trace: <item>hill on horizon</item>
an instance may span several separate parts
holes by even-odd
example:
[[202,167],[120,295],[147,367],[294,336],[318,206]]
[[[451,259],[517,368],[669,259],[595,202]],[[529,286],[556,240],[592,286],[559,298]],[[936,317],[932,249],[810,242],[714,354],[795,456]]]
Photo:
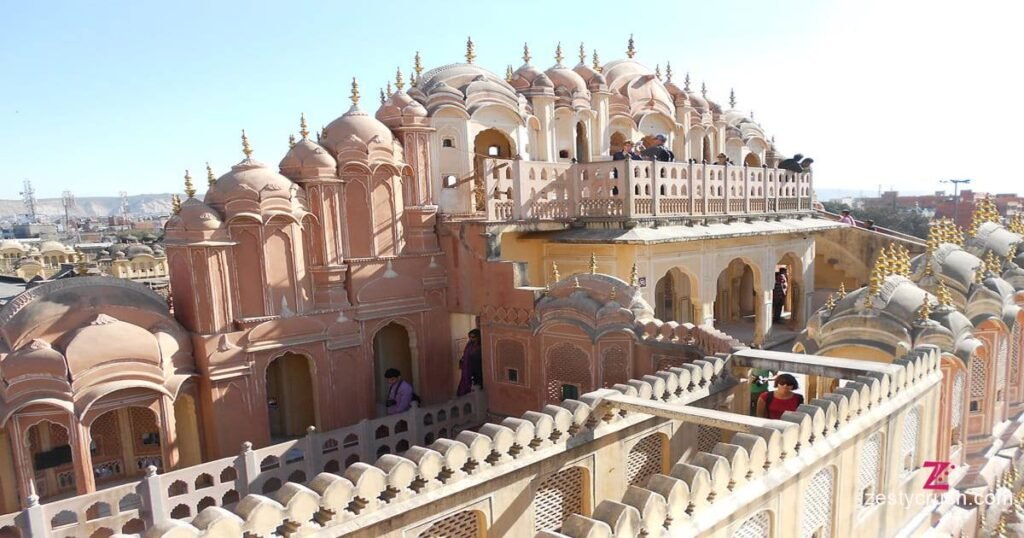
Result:
[[[121,198],[117,196],[77,197],[74,207],[69,210],[69,215],[73,217],[107,217],[121,214]],[[132,195],[127,197],[129,214],[133,216],[150,216],[169,215],[171,211],[170,193]],[[65,216],[61,198],[42,198],[37,200],[37,214],[41,216],[61,217]],[[13,218],[28,214],[22,200],[0,200],[0,218]]]

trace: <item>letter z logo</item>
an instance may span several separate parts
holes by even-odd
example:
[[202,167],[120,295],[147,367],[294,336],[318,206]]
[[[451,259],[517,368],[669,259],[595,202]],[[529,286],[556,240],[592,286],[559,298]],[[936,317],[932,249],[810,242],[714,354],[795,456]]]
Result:
[[949,491],[949,486],[947,481],[949,473],[956,466],[947,461],[924,461],[922,467],[933,469],[923,485],[923,489],[930,490]]

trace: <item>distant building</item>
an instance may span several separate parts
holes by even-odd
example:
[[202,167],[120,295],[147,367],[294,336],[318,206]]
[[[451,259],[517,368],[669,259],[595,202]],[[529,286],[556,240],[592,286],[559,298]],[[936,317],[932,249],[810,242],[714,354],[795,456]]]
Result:
[[898,191],[885,191],[879,197],[863,198],[859,199],[860,205],[866,209],[879,208],[906,209],[917,209],[934,212],[935,216],[941,218],[952,218],[962,229],[970,226],[972,211],[978,199],[988,197],[992,199],[1000,213],[1010,217],[1020,214],[1024,211],[1024,198],[1015,193],[1003,193],[993,194],[975,191],[967,189],[959,192],[959,203],[955,202],[953,196],[943,191],[937,191],[932,195],[900,196]]
[[13,234],[15,239],[36,238],[46,240],[56,240],[58,237],[57,225],[52,224],[28,223],[26,224],[17,224],[13,226]]

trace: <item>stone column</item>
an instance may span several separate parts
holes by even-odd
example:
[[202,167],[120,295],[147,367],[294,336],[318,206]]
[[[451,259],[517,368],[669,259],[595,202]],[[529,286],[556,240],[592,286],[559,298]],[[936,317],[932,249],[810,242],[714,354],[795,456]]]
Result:
[[177,467],[180,458],[177,439],[176,424],[174,413],[173,402],[168,396],[161,396],[158,406],[158,420],[161,431],[161,440],[160,444],[163,467],[165,473]]
[[83,494],[96,491],[95,480],[93,469],[93,464],[89,447],[90,437],[88,429],[78,421],[77,417],[70,416],[71,423],[69,441],[72,451],[77,494]]

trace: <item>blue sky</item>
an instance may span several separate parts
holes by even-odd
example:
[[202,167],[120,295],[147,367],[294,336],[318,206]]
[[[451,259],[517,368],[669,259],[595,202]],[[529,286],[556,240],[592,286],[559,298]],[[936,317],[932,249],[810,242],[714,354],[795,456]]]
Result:
[[535,65],[551,66],[558,41],[572,60],[581,41],[607,61],[623,56],[629,33],[635,34],[639,60],[650,65],[671,61],[678,79],[688,70],[697,84],[706,79],[711,97],[725,104],[730,87],[735,87],[740,109],[751,110],[784,151],[814,156],[818,185],[876,190],[879,184],[907,190],[934,190],[942,177],[972,177],[978,190],[1020,190],[1020,174],[1011,164],[1018,151],[1012,130],[1024,117],[1015,99],[1024,89],[1020,79],[1018,29],[1022,8],[978,2],[788,1],[661,2],[646,8],[635,2],[399,2],[350,4],[323,0],[300,2],[9,2],[0,26],[0,198],[17,198],[23,178],[31,179],[40,197],[52,197],[69,188],[79,196],[180,191],[185,167],[202,179],[205,160],[220,174],[241,158],[239,132],[246,128],[258,159],[278,163],[303,111],[316,128],[346,111],[351,77],[359,77],[365,105],[376,108],[378,91],[400,65],[407,74],[418,49],[427,68],[463,60],[466,36],[473,35],[480,64],[500,74],[507,64],[519,65],[523,41],[530,43]]

